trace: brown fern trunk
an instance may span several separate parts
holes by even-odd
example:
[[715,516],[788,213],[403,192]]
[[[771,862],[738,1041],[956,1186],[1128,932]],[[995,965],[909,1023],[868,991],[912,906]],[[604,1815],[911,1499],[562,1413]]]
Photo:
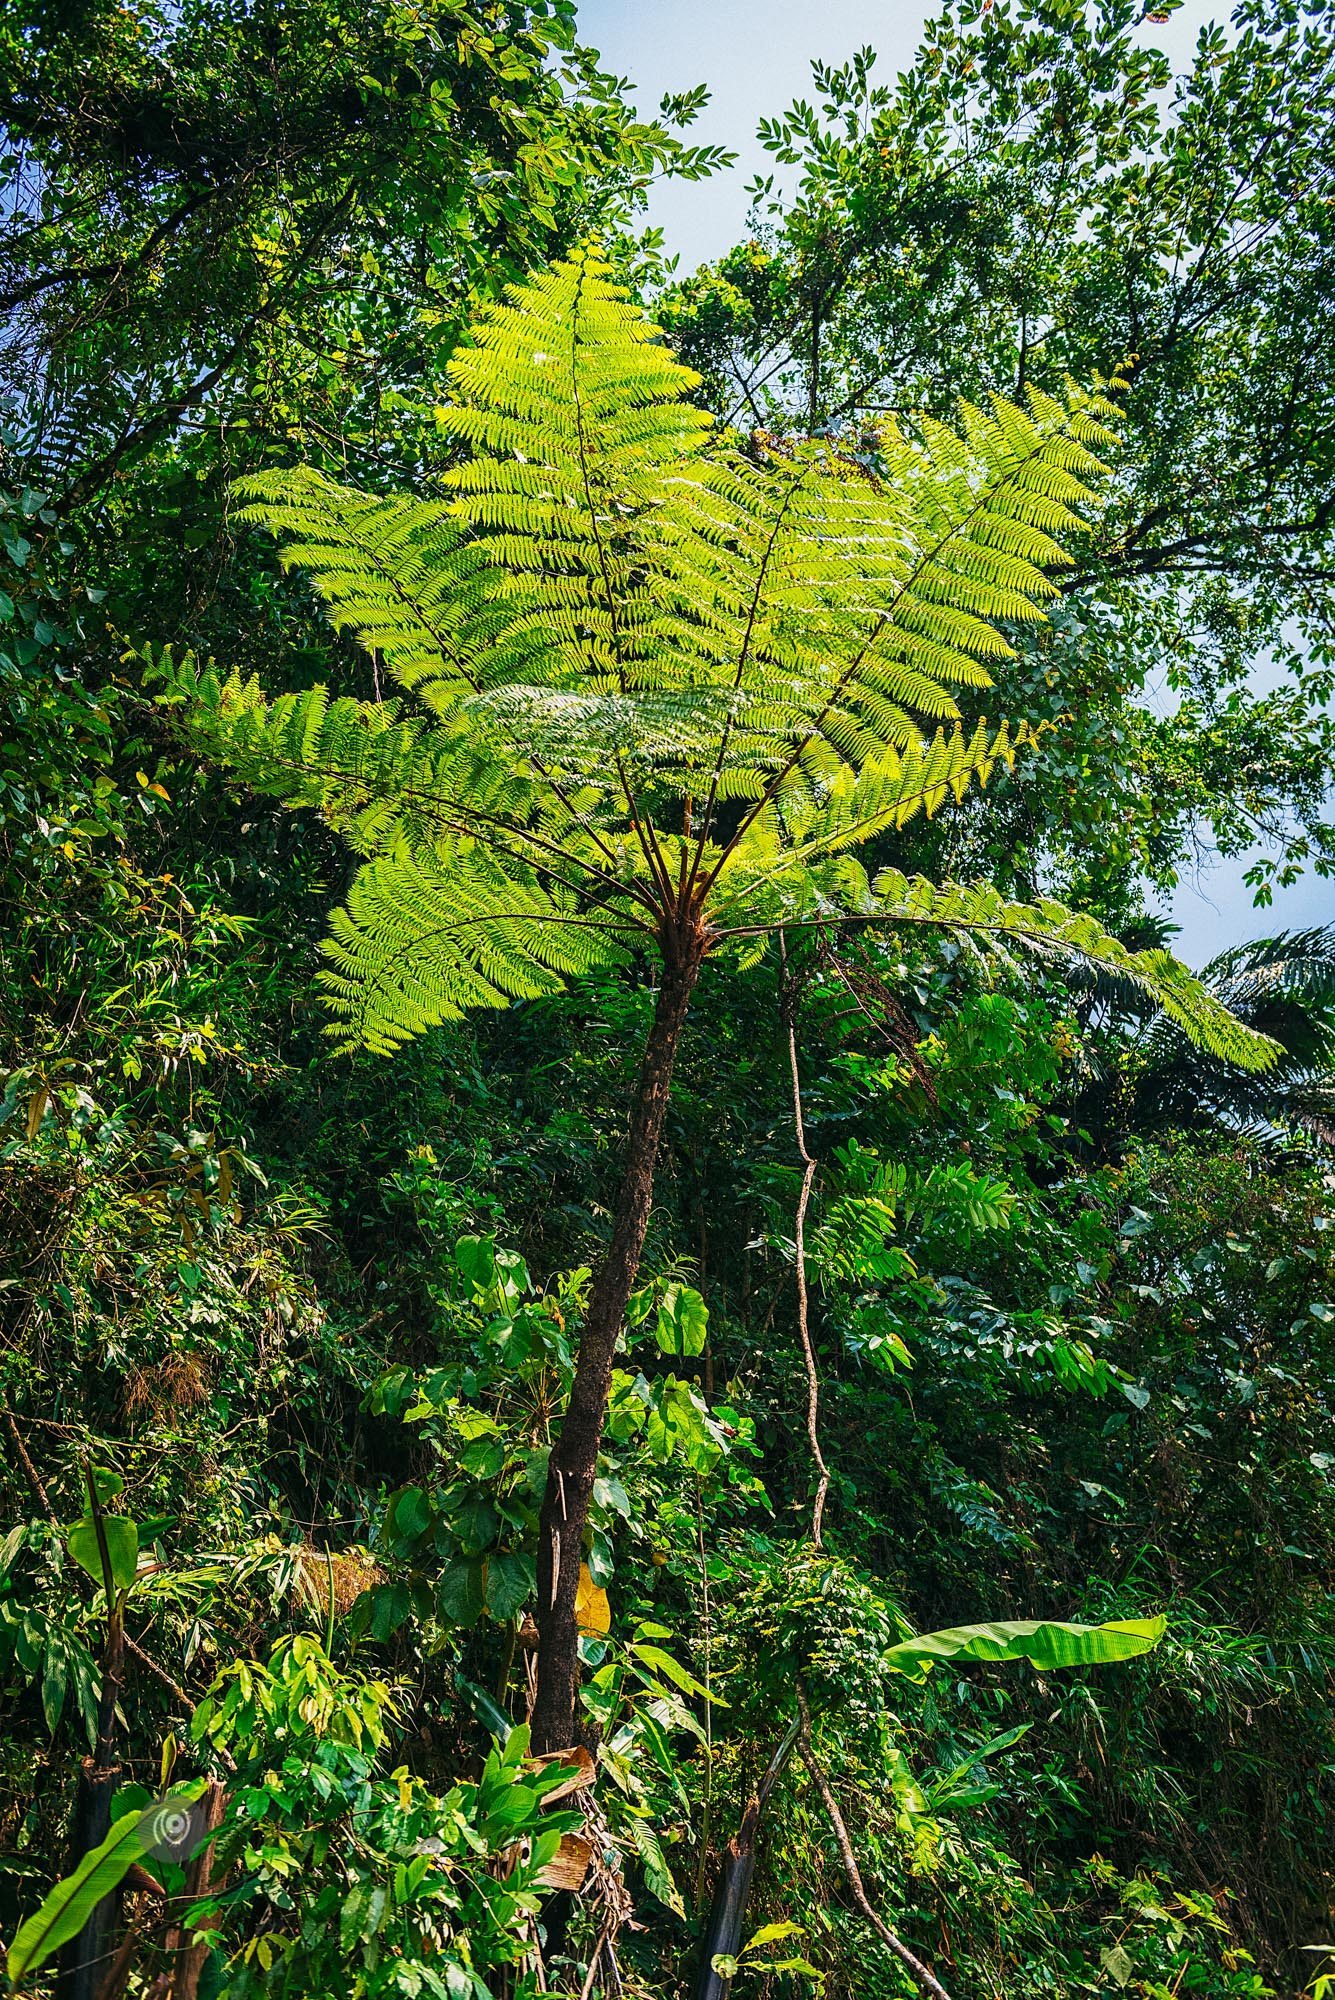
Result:
[[628,1300],[635,1284],[652,1202],[653,1181],[677,1050],[703,957],[703,938],[693,924],[665,937],[662,980],[633,1104],[612,1233],[606,1257],[595,1283],[578,1351],[568,1407],[551,1454],[540,1523],[537,1568],[538,1613],[537,1691],[532,1718],[532,1744],[537,1753],[570,1747],[576,1741],[579,1671],[576,1603],[583,1544],[610,1389],[614,1355]]

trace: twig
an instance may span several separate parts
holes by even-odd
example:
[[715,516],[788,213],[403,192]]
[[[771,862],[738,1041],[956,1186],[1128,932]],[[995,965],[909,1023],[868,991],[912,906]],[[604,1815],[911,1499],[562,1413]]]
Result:
[[530,1918],[529,1928],[532,1944],[533,1969],[536,1988],[539,1993],[545,1993],[549,1990],[544,1967],[538,1928],[536,1918]]
[[950,2000],[950,1995],[935,1975],[881,1919],[868,1899],[844,1819],[828,1780],[815,1757],[810,1735],[810,1716],[804,1693],[799,1684],[797,1694],[801,1717],[799,1742],[802,1758],[815,1784],[833,1831],[855,1905],[882,1941],[935,2000]]
[[580,1992],[579,2000],[590,2000],[597,1977],[604,1946],[609,1942],[613,1925],[613,1919],[609,1917],[605,1922],[599,1934],[590,1957],[587,1973]]
[[708,1570],[705,1547],[701,1481],[697,1478],[695,1486],[698,1544],[700,1563],[704,1639],[704,1668],[706,1693],[704,1727],[705,1773],[699,1856],[695,1887],[695,1898],[698,1905],[703,1900],[712,1818],[713,1772],[712,1713],[712,1636]]
[[133,1639],[127,1634],[124,1641],[125,1648],[191,1712],[196,1704],[193,1697]]
[[807,1384],[806,1428],[812,1456],[819,1475],[812,1513],[812,1540],[815,1550],[821,1549],[823,1515],[831,1477],[818,1440],[819,1382],[809,1323],[809,1305],[805,1255],[805,1219],[817,1165],[806,1146],[796,1034],[798,983],[788,975],[785,933],[780,929],[779,941],[782,966],[781,1004],[787,1035],[797,1147],[803,1166],[803,1176],[795,1214],[794,1233],[799,1335],[802,1347]]
[[58,1527],[59,1523],[44,1485],[34,1467],[11,1409],[6,1402],[3,1406],[3,1416],[22,1468],[45,1516],[50,1524]]

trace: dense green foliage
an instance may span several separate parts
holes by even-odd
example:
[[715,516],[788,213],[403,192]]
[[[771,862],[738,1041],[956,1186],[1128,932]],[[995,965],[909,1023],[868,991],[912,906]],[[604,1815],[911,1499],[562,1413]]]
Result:
[[[9,133],[0,574],[0,1288],[4,1538],[0,1553],[0,1930],[30,1991],[80,1992],[68,1937],[41,1960],[25,1921],[102,1841],[123,1857],[92,1993],[521,1996],[547,1988],[676,1996],[692,1983],[721,1853],[804,1698],[809,1723],[767,1806],[735,1992],[907,1996],[918,1982],[858,1906],[815,1773],[834,1791],[874,1914],[955,1996],[1303,1994],[1323,1966],[1334,1879],[1335,1263],[1330,1156],[1331,932],[1230,948],[1203,977],[1214,1000],[1284,1049],[1269,1070],[1240,1069],[1235,1028],[1201,1048],[1201,988],[1176,984],[1143,911],[1203,816],[1230,838],[1259,815],[1320,856],[1329,547],[1329,22],[1250,0],[1234,37],[1207,43],[1175,121],[1128,13],[994,6],[938,24],[899,93],[865,103],[861,73],[825,79],[835,116],[772,133],[806,160],[802,190],[729,259],[649,301],[724,417],[730,370],[782,354],[761,437],[706,440],[664,347],[640,343],[671,395],[652,404],[729,525],[655,533],[646,483],[601,477],[620,538],[613,587],[557,596],[547,555],[516,596],[526,703],[468,702],[338,553],[349,520],[388,542],[426,535],[437,582],[490,535],[545,540],[524,475],[503,482],[506,421],[460,328],[526,274],[550,302],[590,226],[632,287],[658,268],[632,234],[646,178],[712,162],[630,117],[560,8],[93,5],[11,10],[0,24],[0,114]],[[652,869],[609,770],[631,705],[660,859],[730,842],[770,780],[783,703],[849,611],[788,567],[707,826],[693,769],[735,676],[738,587],[773,488],[823,480],[827,508],[879,480],[886,514],[945,441],[956,399],[1038,390],[1068,422],[1064,374],[1110,377],[1133,352],[1108,505],[1037,622],[997,605],[996,695],[955,677],[939,744],[856,734],[923,690],[875,686],[774,812],[745,880],[757,929],[790,924],[781,962],[736,939],[702,981],[681,1042],[643,1258],[616,1363],[579,1584],[588,1761],[529,1759],[538,1516],[594,1281],[611,1237],[628,1103],[659,980]],[[617,947],[519,980],[501,952],[481,969],[503,1007],[439,993],[388,1058],[331,1042],[320,946],[376,867],[440,867],[445,900],[494,864],[476,829],[501,794],[510,844],[564,829],[535,761],[580,785]],[[947,877],[997,922],[1059,888],[1093,960],[980,954],[924,884]],[[863,860],[918,908],[892,930],[846,923],[850,859],[802,852],[849,835],[839,758],[877,778]],[[803,1176],[789,1031],[812,1170],[802,1240],[829,1494],[818,1548],[795,1260]],[[645,634],[660,617],[701,668],[666,687],[656,641],[629,693],[595,668],[621,611]],[[205,1949],[179,1929],[213,1829]],[[929,820],[916,799],[983,764],[991,780]],[[1243,670],[1263,648],[1294,668],[1277,693],[1252,695]],[[439,829],[440,774],[467,751],[456,824]],[[698,587],[636,595],[670,550]],[[358,745],[356,770],[304,756],[332,730]],[[585,582],[598,564],[569,520],[562,563]],[[1042,1631],[1165,1618],[1102,1642]],[[191,746],[171,691],[214,703]],[[1183,699],[1173,719],[1140,699],[1165,670]],[[496,642],[483,579],[468,656]],[[553,905],[568,893],[528,860],[527,891]],[[604,286],[609,342],[635,319]]]
[[[1201,821],[1227,854],[1267,839],[1252,868],[1263,890],[1332,855],[1326,796],[1331,747],[1331,501],[1335,430],[1320,384],[1332,363],[1331,123],[1335,113],[1335,39],[1327,6],[1241,5],[1232,26],[1204,30],[1189,73],[1175,80],[1143,21],[1174,12],[1110,0],[1092,6],[962,2],[930,26],[913,67],[895,84],[876,78],[873,50],[834,70],[817,69],[816,94],[761,129],[769,150],[799,187],[790,201],[761,184],[753,237],[676,288],[666,316],[688,359],[705,371],[719,408],[748,423],[858,428],[891,409],[948,410],[951,399],[1127,368],[1131,379],[1115,490],[1099,533],[1062,586],[1069,605],[1058,645],[1026,691],[1024,713],[1063,717],[1038,797],[1004,829],[1013,863],[1113,897],[1128,876],[1171,881]],[[1270,669],[1258,689],[1246,677],[1257,659]]]

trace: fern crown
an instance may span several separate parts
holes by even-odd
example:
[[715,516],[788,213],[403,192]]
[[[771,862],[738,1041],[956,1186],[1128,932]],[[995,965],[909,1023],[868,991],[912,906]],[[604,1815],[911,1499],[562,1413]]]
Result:
[[1050,904],[1008,905],[991,890],[867,876],[857,850],[965,793],[1036,742],[1030,728],[962,721],[960,698],[986,688],[1012,651],[1002,629],[1041,621],[1068,538],[1094,502],[1112,407],[1097,393],[960,407],[958,424],[883,425],[857,458],[825,438],[795,445],[722,436],[688,399],[699,378],[679,364],[590,247],[485,307],[450,367],[453,400],[436,414],[457,459],[435,498],[367,496],[302,467],[248,480],[242,514],[278,537],[283,563],[307,571],[334,624],[371,651],[402,693],[387,703],[330,697],[324,687],[268,700],[258,685],[188,659],[159,659],[191,740],[260,789],[321,812],[364,858],[345,906],[334,915],[323,978],[339,1038],[383,1051],[468,1008],[546,993],[650,944],[663,951],[759,950],[776,927],[812,921],[945,925],[985,947],[1076,951],[1134,981],[1215,1052],[1256,1067],[1270,1052],[1164,955],[1126,953],[1091,921]]

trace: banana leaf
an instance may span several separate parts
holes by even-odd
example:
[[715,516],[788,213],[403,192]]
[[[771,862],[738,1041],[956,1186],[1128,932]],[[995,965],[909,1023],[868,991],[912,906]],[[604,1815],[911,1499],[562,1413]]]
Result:
[[962,1626],[920,1635],[890,1648],[883,1658],[884,1665],[920,1681],[939,1660],[1004,1661],[1026,1658],[1037,1668],[1050,1670],[1122,1661],[1150,1651],[1163,1637],[1167,1621],[1161,1616],[1148,1619],[1112,1621],[1094,1626],[1056,1621],[1023,1620]]

